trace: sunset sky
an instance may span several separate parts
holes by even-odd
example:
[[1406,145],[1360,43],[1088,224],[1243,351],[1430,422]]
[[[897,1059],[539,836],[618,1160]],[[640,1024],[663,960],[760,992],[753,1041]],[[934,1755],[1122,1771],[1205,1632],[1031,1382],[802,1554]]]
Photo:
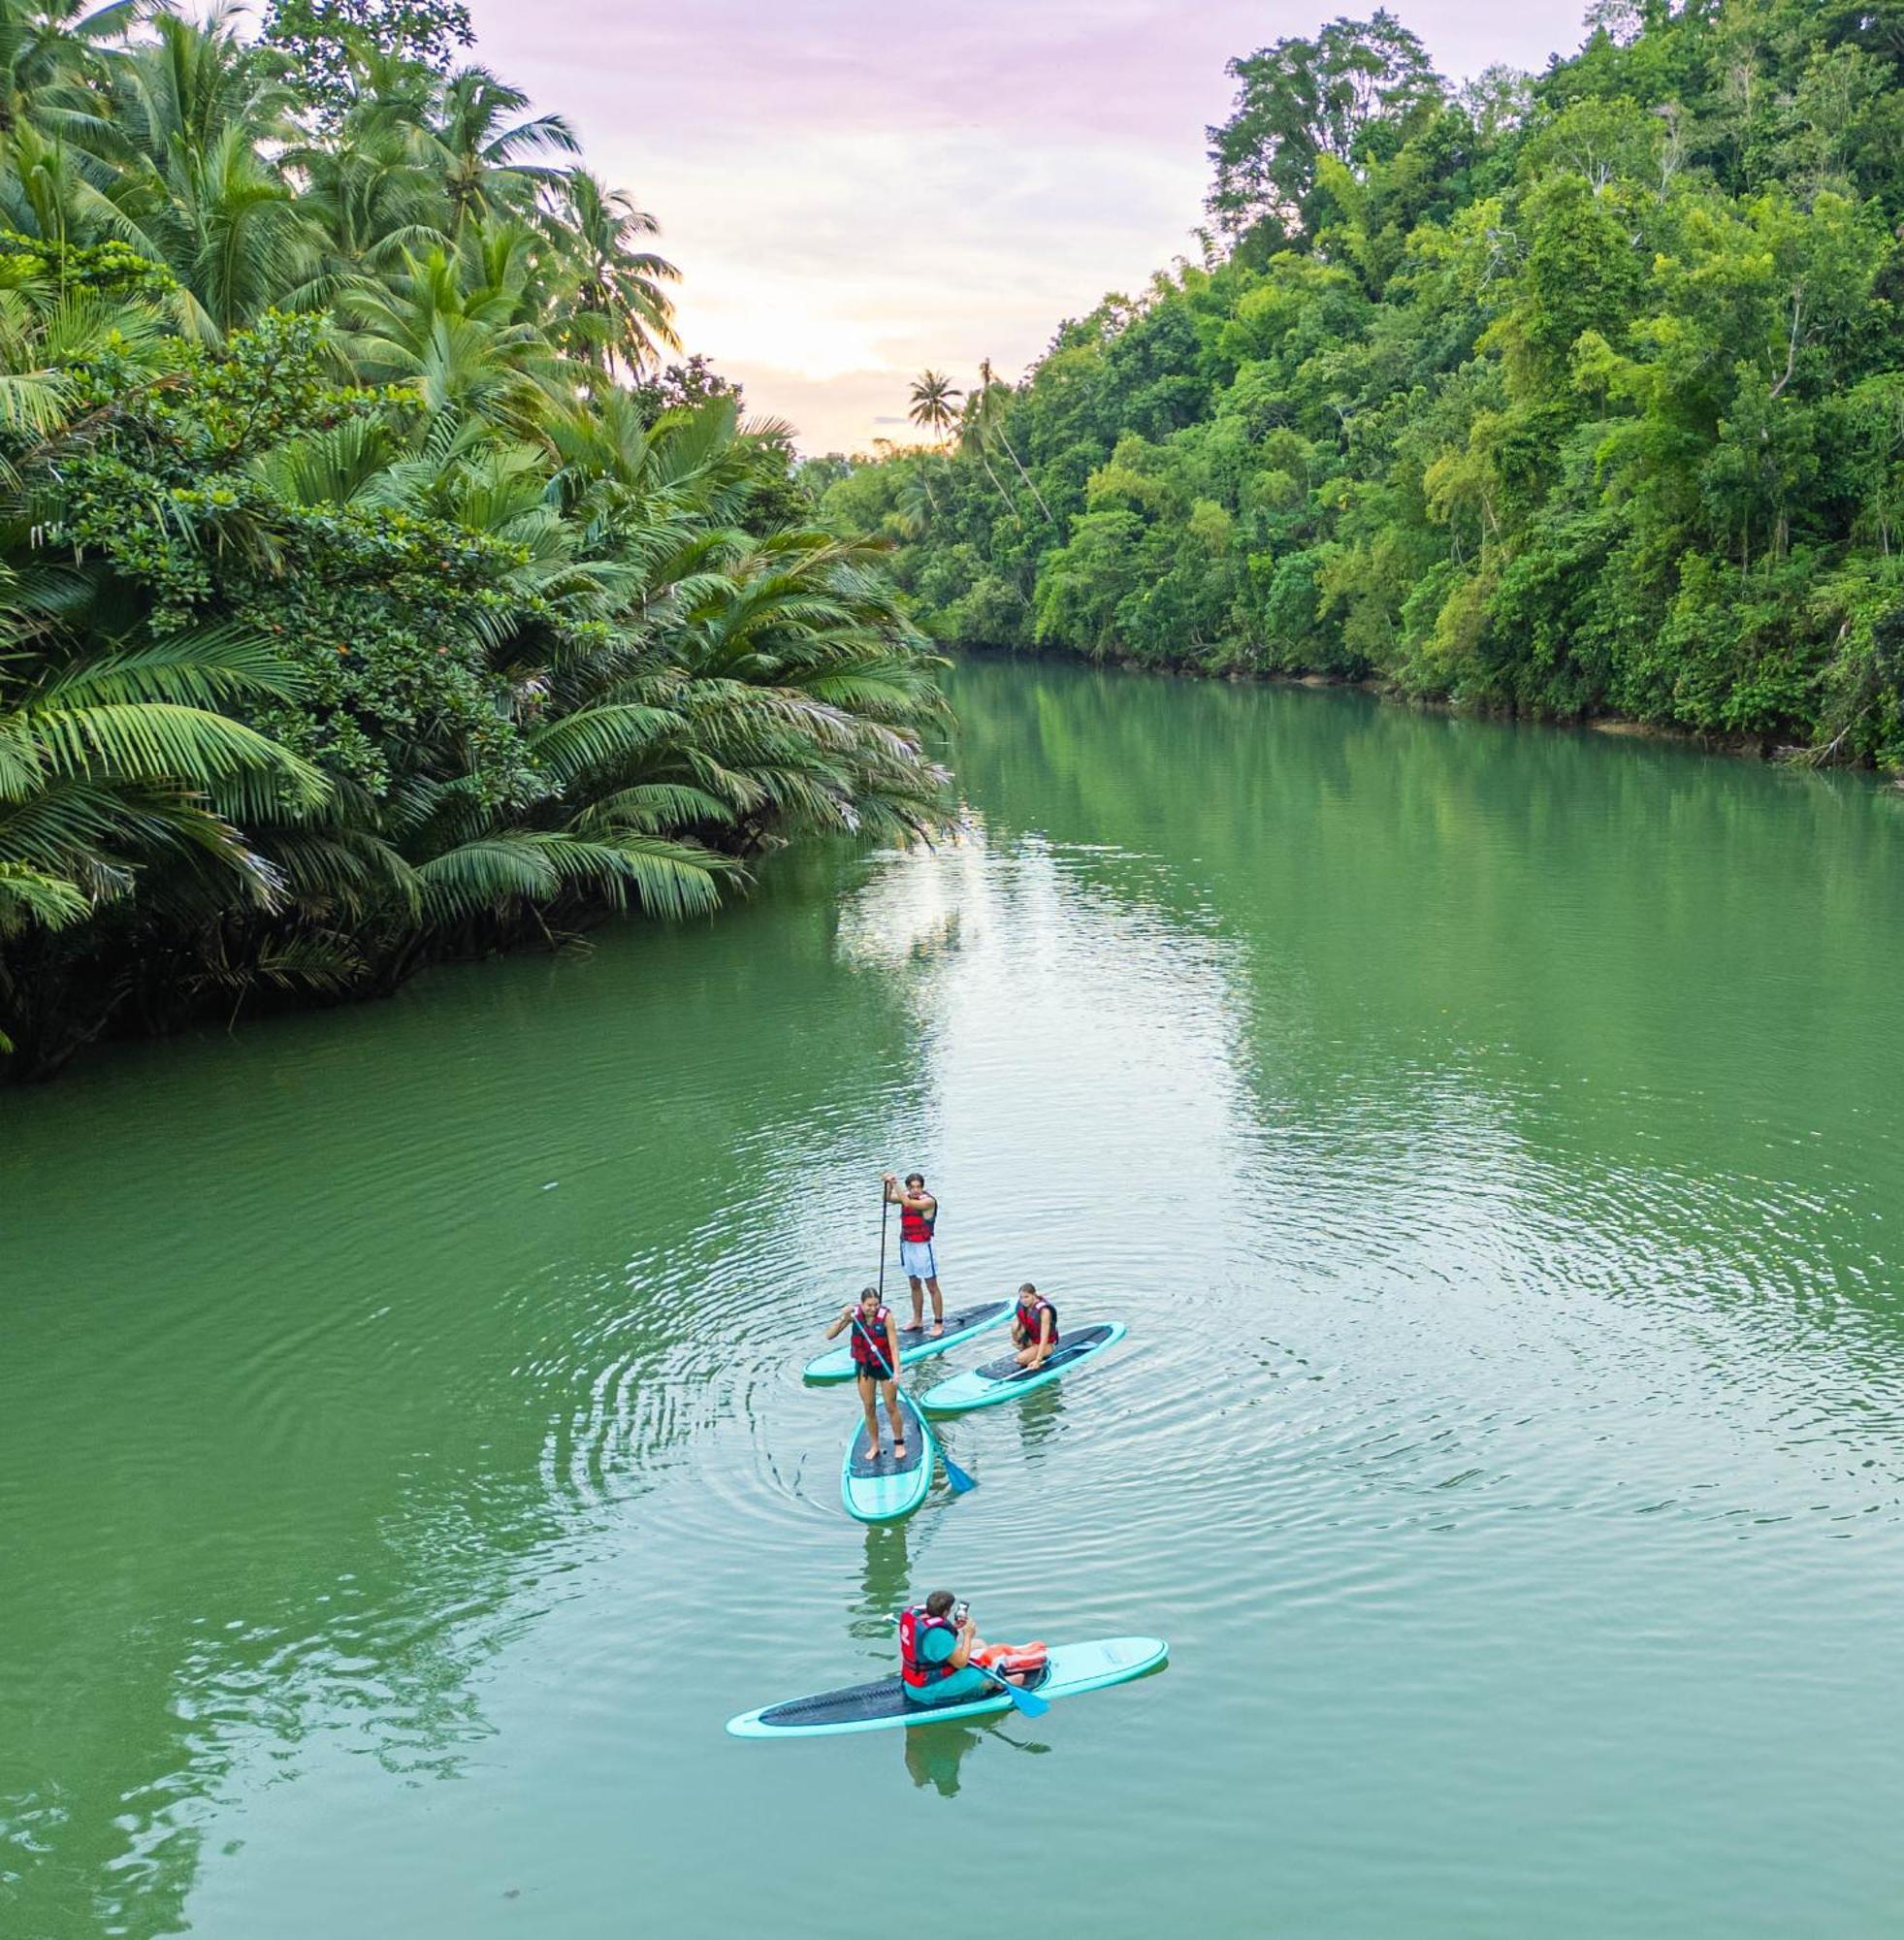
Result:
[[[1208,180],[1204,127],[1228,113],[1227,58],[1366,7],[1317,0],[1212,0],[1175,6],[1156,0],[705,0],[675,8],[599,0],[472,0],[481,59],[575,125],[592,167],[662,218],[663,250],[684,272],[679,313],[685,341],[745,384],[750,408],[792,420],[803,450],[864,449],[878,436],[910,437],[903,414],[909,377],[930,364],[965,385],[982,355],[1013,377],[1043,348],[1060,318],[1087,311],[1108,289],[1133,290],[1188,245]],[[1463,78],[1498,60],[1532,69],[1579,43],[1583,0],[1400,0],[1394,11],[1424,39],[1442,73]]]

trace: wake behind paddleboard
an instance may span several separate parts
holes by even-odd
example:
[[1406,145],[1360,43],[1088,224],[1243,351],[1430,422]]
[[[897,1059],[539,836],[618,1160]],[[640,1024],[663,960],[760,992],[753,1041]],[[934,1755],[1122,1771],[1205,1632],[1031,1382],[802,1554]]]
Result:
[[915,1511],[926,1498],[937,1452],[935,1440],[910,1396],[900,1392],[899,1403],[908,1437],[905,1458],[895,1458],[889,1425],[883,1405],[877,1413],[882,1440],[879,1457],[870,1460],[864,1422],[856,1420],[842,1464],[842,1501],[849,1514],[865,1523],[893,1522]]
[[[899,1331],[900,1366],[906,1366],[943,1352],[1001,1322],[1012,1310],[1014,1302],[996,1301],[947,1313],[942,1336],[933,1339],[925,1329],[903,1328]],[[855,1377],[849,1334],[848,1343],[811,1360],[802,1373],[807,1381],[826,1383],[847,1381]]]
[[[965,1701],[926,1707],[904,1698],[900,1677],[894,1676],[776,1704],[733,1718],[726,1725],[727,1732],[738,1737],[774,1738],[838,1734],[915,1726],[993,1715],[1011,1709],[1010,1698],[1001,1690]],[[1162,1639],[1124,1636],[1051,1647],[1045,1677],[1030,1688],[1049,1701],[1129,1681],[1162,1666],[1168,1661],[1168,1646]]]
[[919,1399],[924,1411],[937,1415],[949,1415],[1005,1403],[1055,1380],[1077,1364],[1116,1343],[1128,1331],[1121,1322],[1091,1326],[1065,1334],[1059,1345],[1036,1371],[1020,1367],[1014,1356],[1008,1355],[937,1384]]

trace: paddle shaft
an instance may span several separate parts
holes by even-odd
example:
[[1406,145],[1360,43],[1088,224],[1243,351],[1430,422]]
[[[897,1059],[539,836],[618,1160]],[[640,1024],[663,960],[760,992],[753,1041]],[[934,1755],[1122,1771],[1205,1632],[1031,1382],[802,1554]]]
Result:
[[882,1306],[883,1304],[884,1276],[886,1260],[887,1237],[890,1200],[887,1195],[887,1187],[882,1182],[882,1210],[878,1283]]

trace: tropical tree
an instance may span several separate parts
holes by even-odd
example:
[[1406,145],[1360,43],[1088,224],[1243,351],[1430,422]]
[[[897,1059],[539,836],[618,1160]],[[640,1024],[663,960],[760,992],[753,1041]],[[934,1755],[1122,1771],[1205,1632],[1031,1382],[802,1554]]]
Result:
[[611,376],[617,365],[632,376],[653,361],[658,347],[678,350],[681,344],[673,325],[673,306],[662,285],[679,280],[679,271],[660,255],[639,245],[640,240],[657,234],[659,223],[623,192],[606,190],[597,177],[578,167],[565,173],[551,222],[573,282],[565,306],[561,333],[569,354]]

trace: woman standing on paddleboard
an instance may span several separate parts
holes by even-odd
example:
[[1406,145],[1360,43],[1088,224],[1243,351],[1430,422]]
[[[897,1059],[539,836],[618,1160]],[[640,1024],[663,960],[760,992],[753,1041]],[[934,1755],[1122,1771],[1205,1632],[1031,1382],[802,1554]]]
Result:
[[827,1331],[826,1339],[833,1340],[845,1329],[852,1329],[851,1346],[857,1390],[864,1410],[868,1443],[867,1461],[877,1462],[882,1451],[877,1417],[878,1401],[883,1395],[890,1424],[895,1457],[903,1460],[906,1450],[905,1428],[898,1402],[896,1374],[900,1360],[895,1319],[883,1303],[876,1285],[864,1287],[856,1305],[846,1307]]
[[934,1316],[929,1338],[938,1338],[944,1333],[944,1307],[934,1247],[938,1202],[927,1190],[923,1175],[917,1172],[907,1175],[902,1190],[896,1175],[883,1174],[886,1203],[900,1206],[900,1264],[909,1278],[913,1304],[912,1333],[923,1329],[923,1293],[929,1291]]

